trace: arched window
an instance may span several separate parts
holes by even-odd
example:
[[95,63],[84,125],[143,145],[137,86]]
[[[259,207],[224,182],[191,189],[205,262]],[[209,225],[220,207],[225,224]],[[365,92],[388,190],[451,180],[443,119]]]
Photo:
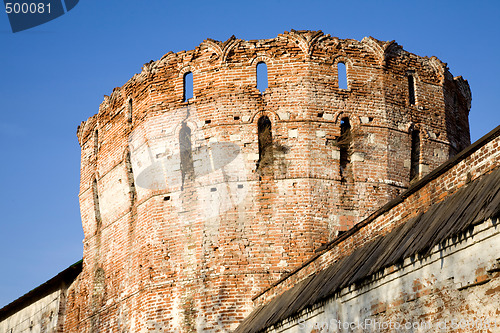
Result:
[[127,175],[128,185],[129,183],[130,195],[131,202],[133,205],[136,199],[136,189],[134,179],[133,170],[131,160],[131,156],[129,151],[128,150],[125,156],[125,164]]
[[339,62],[337,63],[338,79],[338,85],[339,89],[348,89],[347,76],[346,66],[344,62]]
[[409,73],[408,76],[408,88],[409,104],[411,105],[415,105],[415,84],[414,80],[413,73]]
[[352,140],[351,127],[350,122],[348,117],[342,117],[340,127],[341,131],[340,136],[338,141],[338,145],[340,149],[340,174],[342,179],[345,180],[351,174],[350,170],[351,156],[351,144]]
[[259,155],[259,159],[257,163],[257,170],[261,170],[267,166],[272,165],[273,159],[273,152],[272,131],[272,127],[271,122],[267,116],[262,116],[258,121],[258,135]]
[[266,63],[260,61],[257,65],[256,69],[257,81],[257,88],[261,93],[265,91],[268,87],[268,74],[267,67]]
[[94,207],[95,219],[97,226],[97,228],[100,228],[101,224],[101,216],[99,200],[99,193],[98,189],[97,180],[95,177],[92,184],[93,199]]
[[186,102],[190,99],[193,98],[193,76],[192,72],[187,72],[189,73],[184,74],[183,81],[183,101]]
[[415,129],[411,131],[411,152],[410,175],[410,181],[418,177],[419,175],[420,153],[420,131]]
[[182,180],[182,186],[184,186],[184,183],[189,180],[194,180],[194,167],[192,154],[191,129],[184,122],[179,132],[180,159],[180,165]]

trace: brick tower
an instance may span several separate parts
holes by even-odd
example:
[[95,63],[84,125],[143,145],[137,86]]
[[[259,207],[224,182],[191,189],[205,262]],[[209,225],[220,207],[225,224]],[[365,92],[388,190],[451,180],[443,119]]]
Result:
[[[145,64],[141,72],[107,96],[96,114],[80,125],[77,133],[82,152],[80,198],[84,238],[83,272],[69,291],[65,332],[162,332],[231,331],[252,309],[252,297],[309,258],[320,247],[405,190],[413,180],[421,177],[469,144],[468,114],[472,97],[467,82],[460,77],[454,78],[441,60],[413,55],[394,42],[382,42],[370,37],[359,41],[332,37],[321,32],[291,31],[272,39],[245,41],[232,37],[225,42],[205,40],[194,50],[167,54],[157,61]],[[267,88],[257,89],[257,80],[267,82]]]

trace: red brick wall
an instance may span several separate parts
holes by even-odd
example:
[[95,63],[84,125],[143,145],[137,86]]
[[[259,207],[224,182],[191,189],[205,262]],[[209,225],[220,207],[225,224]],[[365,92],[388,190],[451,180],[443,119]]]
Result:
[[[397,195],[409,185],[411,129],[418,128],[422,134],[420,150],[421,176],[469,144],[468,115],[470,92],[465,80],[453,78],[444,64],[435,58],[423,58],[407,52],[395,43],[366,38],[361,41],[334,38],[319,32],[292,32],[270,40],[245,41],[232,38],[225,42],[206,40],[194,50],[167,54],[161,59],[144,65],[143,70],[105,99],[96,115],[80,125],[77,135],[82,149],[80,200],[85,237],[83,273],[70,292],[65,330],[71,332],[130,330],[194,331],[195,326],[209,329],[232,328],[254,307],[251,298],[310,257],[317,249]],[[137,178],[146,168],[135,144],[139,138],[156,150],[164,140],[168,147],[148,157],[152,164],[179,148],[178,135],[183,119],[191,129],[193,154],[219,142],[239,151],[233,166],[191,180],[172,182],[158,188],[143,188]],[[273,159],[269,167],[256,170],[259,151],[257,121],[265,114],[272,123]],[[351,162],[342,180],[339,168],[339,150],[340,120],[348,116],[352,127]],[[256,64],[264,60],[268,69],[268,89],[261,94],[256,87]],[[183,103],[183,74],[193,72],[194,98]],[[338,89],[337,62],[346,62],[349,89]],[[416,105],[409,104],[407,71],[414,71]],[[132,189],[125,159],[127,149],[131,151],[135,183]],[[165,173],[166,178],[179,180],[183,168],[177,167]],[[99,196],[100,223],[96,222],[95,193]],[[132,122],[128,117],[128,101],[132,98]],[[209,201],[210,192],[216,192],[220,199]],[[97,182],[97,191],[92,189],[94,178]]]
[[318,253],[315,259],[305,265],[273,287],[258,295],[255,301],[257,305],[265,303],[277,295],[292,287],[308,276],[326,268],[340,258],[350,254],[357,248],[375,238],[388,233],[417,215],[428,210],[433,205],[443,200],[454,193],[464,185],[497,168],[500,160],[500,138],[497,131],[490,139],[468,154],[461,160],[427,182],[389,209],[371,217],[361,223],[359,229],[347,237],[331,244],[329,249]]

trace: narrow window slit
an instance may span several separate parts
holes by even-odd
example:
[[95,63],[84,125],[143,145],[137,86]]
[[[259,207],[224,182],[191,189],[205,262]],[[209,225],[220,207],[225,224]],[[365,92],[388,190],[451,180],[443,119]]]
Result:
[[272,127],[271,122],[267,116],[262,116],[258,121],[258,133],[259,155],[259,159],[257,163],[257,170],[262,170],[268,166],[272,165],[273,159],[273,152],[272,131]]
[[93,199],[94,203],[94,207],[95,219],[97,226],[97,228],[100,228],[102,222],[101,220],[101,216],[99,200],[99,194],[97,180],[95,177],[92,184]]
[[459,122],[459,106],[458,97],[456,93],[454,94],[453,103],[453,113],[456,122]]
[[341,179],[345,181],[351,176],[351,146],[352,138],[351,127],[350,122],[348,117],[341,118],[341,133],[338,141],[338,145],[340,149],[340,171]]
[[180,159],[180,165],[182,181],[182,190],[186,181],[194,181],[194,167],[192,153],[191,133],[191,129],[184,123],[183,123],[179,133]]
[[411,105],[415,105],[415,84],[413,74],[410,73],[408,76],[408,85],[409,103]]
[[130,197],[132,205],[133,205],[137,197],[135,184],[134,179],[133,171],[130,152],[127,152],[127,153],[125,157],[125,165],[127,173],[127,181],[128,179]]
[[183,81],[183,102],[188,102],[189,100],[190,99],[194,97],[193,92],[193,76],[192,72],[187,72],[189,73],[184,74]]
[[268,76],[267,65],[263,62],[259,62],[257,65],[256,69],[257,75],[257,88],[262,94],[268,87]]
[[132,119],[133,103],[132,99],[130,98],[128,102],[127,117],[127,121],[130,123],[132,123]]
[[98,130],[95,130],[94,135],[94,155],[97,155],[98,154],[99,146],[99,139]]
[[338,85],[339,89],[342,89],[347,90],[348,88],[347,77],[347,73],[346,66],[344,62],[339,62],[338,64],[337,62],[338,80]]
[[414,180],[414,179],[418,178],[419,174],[420,154],[420,134],[419,130],[413,130],[411,133],[411,150],[410,177],[410,181]]

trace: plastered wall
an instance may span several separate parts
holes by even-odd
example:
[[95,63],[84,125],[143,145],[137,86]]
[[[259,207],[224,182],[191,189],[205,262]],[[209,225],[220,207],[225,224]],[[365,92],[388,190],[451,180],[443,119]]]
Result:
[[500,328],[500,321],[498,317],[498,308],[500,284],[499,273],[499,251],[500,237],[497,220],[488,220],[475,227],[472,234],[464,235],[460,242],[448,241],[445,247],[439,246],[435,247],[428,256],[419,260],[407,259],[402,265],[387,268],[384,272],[372,278],[370,282],[360,287],[352,286],[341,291],[338,296],[292,319],[279,324],[267,332],[405,332],[497,332]]

